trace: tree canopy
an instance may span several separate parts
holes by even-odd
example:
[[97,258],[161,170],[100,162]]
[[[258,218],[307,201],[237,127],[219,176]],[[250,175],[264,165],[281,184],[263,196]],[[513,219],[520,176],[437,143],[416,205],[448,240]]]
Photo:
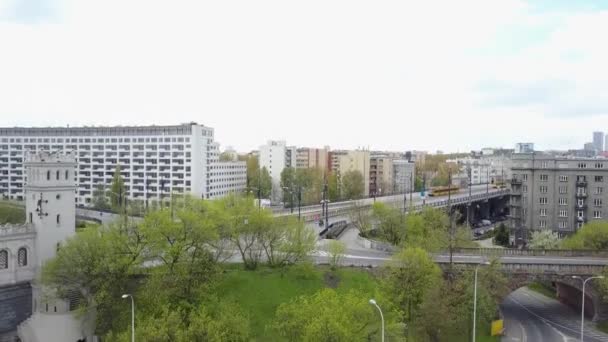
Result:
[[562,244],[562,248],[569,249],[580,249],[603,250],[608,249],[608,221],[592,221],[587,223],[573,235],[563,240]]

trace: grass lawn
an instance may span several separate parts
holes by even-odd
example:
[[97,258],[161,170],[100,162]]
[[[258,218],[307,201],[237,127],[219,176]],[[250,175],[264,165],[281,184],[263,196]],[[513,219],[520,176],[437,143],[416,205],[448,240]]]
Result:
[[8,202],[0,202],[0,224],[11,223],[25,223],[25,209]]
[[539,293],[547,297],[554,299],[556,298],[555,290],[552,289],[540,283],[533,283],[527,286],[530,290]]
[[[265,328],[274,318],[276,310],[279,304],[289,301],[293,298],[302,295],[309,295],[314,293],[330,284],[336,285],[331,279],[325,279],[324,275],[329,269],[325,267],[314,267],[308,268],[300,266],[291,267],[284,270],[265,268],[255,271],[242,271],[242,265],[235,266],[226,268],[226,272],[217,288],[216,293],[221,300],[231,300],[236,302],[249,314],[252,335],[259,341],[276,341],[281,339],[271,330]],[[347,291],[351,289],[356,289],[369,294],[370,298],[375,293],[376,283],[373,277],[368,270],[357,268],[342,268],[337,271],[339,278],[337,284],[337,291]]]

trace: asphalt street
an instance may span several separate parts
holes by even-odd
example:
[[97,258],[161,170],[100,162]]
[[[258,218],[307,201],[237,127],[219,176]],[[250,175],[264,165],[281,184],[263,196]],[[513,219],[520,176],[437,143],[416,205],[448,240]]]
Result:
[[[502,339],[503,342],[574,342],[580,340],[580,313],[557,301],[525,288],[520,288],[509,295],[501,305],[505,327],[505,333]],[[598,331],[594,328],[592,323],[586,321],[584,341],[591,342],[608,342],[608,335]]]

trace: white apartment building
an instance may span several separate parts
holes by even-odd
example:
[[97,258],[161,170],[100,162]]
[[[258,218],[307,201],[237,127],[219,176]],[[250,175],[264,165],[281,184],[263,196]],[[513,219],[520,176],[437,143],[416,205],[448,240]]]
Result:
[[266,145],[259,146],[259,160],[260,168],[266,168],[271,176],[273,184],[273,198],[276,199],[280,198],[281,191],[280,188],[280,184],[281,174],[284,168],[289,167],[296,167],[297,163],[297,151],[295,147],[291,146],[287,146],[285,140],[277,141],[269,140]]
[[23,190],[25,179],[23,164],[24,152],[29,151],[74,151],[77,163],[75,177],[77,186],[76,203],[80,205],[90,204],[94,190],[101,188],[109,188],[115,169],[119,164],[128,195],[131,200],[161,200],[169,197],[171,193],[188,193],[199,198],[213,198],[231,191],[243,190],[242,175],[234,174],[246,170],[235,163],[233,168],[218,164],[218,155],[219,145],[213,141],[214,129],[193,122],[187,124],[163,126],[147,126],[20,128],[0,128],[0,194],[13,199],[23,199]]
[[[469,177],[468,175],[469,169],[471,173],[471,182],[473,185],[480,184],[493,183],[506,180],[511,178],[511,161],[510,157],[492,154],[492,155],[475,158],[470,157],[451,160],[448,161],[459,165],[462,174],[460,178],[464,179]],[[458,178],[456,175],[454,178]]]

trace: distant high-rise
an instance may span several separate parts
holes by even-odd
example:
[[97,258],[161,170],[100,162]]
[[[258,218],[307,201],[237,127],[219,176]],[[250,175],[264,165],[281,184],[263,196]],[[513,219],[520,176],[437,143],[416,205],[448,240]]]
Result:
[[533,153],[534,151],[534,144],[532,143],[517,143],[515,147],[515,153]]
[[605,146],[604,151],[608,152],[608,135],[606,135],[605,138]]
[[595,149],[599,152],[603,151],[604,135],[604,134],[605,133],[597,131],[599,132],[593,132],[593,145]]

